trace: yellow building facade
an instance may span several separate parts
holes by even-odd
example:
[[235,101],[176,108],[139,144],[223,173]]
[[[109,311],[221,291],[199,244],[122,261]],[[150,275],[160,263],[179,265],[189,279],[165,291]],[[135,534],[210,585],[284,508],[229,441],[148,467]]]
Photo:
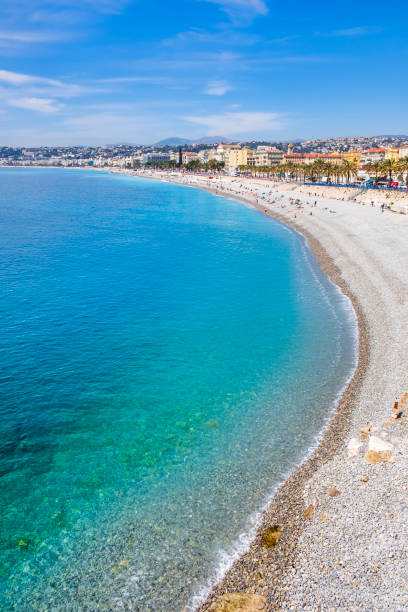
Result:
[[241,149],[234,149],[229,149],[229,166],[244,166],[248,165],[248,153],[252,153],[249,149],[245,148]]
[[361,151],[357,150],[352,150],[341,154],[342,158],[346,161],[356,164],[358,166],[360,166],[361,156]]
[[399,159],[399,148],[388,148],[385,154],[385,159],[390,159],[394,161],[398,161]]

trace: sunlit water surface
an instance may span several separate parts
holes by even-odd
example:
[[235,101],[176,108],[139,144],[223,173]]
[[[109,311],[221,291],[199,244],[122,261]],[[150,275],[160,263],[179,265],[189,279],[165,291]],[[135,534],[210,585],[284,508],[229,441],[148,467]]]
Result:
[[245,542],[258,512],[277,485],[311,447],[355,364],[355,317],[347,299],[330,283],[297,233],[241,204],[185,187],[89,171],[32,169],[0,169],[0,344],[1,592],[1,610],[104,610],[177,611],[191,602]]

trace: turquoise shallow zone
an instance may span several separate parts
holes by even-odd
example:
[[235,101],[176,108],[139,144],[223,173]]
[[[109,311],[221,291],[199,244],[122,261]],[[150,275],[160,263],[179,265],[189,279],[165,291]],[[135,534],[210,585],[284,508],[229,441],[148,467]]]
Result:
[[191,188],[91,171],[43,169],[0,169],[0,403],[1,534],[0,549],[1,610],[105,610],[176,611],[189,604],[239,546],[274,487],[303,458],[317,436],[356,362],[355,317],[349,303],[322,273],[301,235],[241,204]]

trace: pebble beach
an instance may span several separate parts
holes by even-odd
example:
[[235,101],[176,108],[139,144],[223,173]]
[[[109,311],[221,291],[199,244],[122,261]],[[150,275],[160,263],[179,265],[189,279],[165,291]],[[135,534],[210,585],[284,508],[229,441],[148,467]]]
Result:
[[406,275],[408,259],[408,216],[400,213],[406,202],[400,200],[398,210],[380,209],[381,195],[372,202],[347,200],[333,192],[332,199],[310,191],[303,193],[300,186],[259,180],[226,177],[211,179],[194,176],[169,177],[158,173],[155,178],[183,183],[241,200],[293,227],[305,235],[322,268],[352,301],[359,321],[359,359],[357,368],[317,449],[279,489],[270,507],[265,512],[256,537],[247,553],[234,563],[221,582],[212,589],[199,609],[220,612],[232,610],[402,610],[408,607],[408,569],[406,563],[408,503],[408,424],[407,405],[408,375],[406,364],[408,341],[408,280]]

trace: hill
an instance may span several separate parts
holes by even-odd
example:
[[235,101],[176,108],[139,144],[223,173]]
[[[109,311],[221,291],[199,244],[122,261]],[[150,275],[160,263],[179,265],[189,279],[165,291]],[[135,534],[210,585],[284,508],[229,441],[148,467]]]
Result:
[[167,138],[155,143],[155,146],[181,146],[191,144],[216,144],[222,142],[231,142],[230,140],[224,137],[220,136],[207,136],[199,139],[192,139],[176,137],[171,137]]

